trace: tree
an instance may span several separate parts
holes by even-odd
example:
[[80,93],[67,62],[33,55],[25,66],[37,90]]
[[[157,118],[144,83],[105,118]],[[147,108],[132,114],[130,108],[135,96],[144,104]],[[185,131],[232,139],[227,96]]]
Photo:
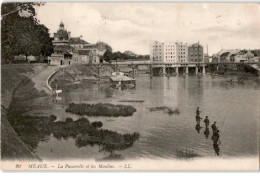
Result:
[[106,50],[110,51],[112,54],[112,47],[110,45],[106,44],[105,45]]
[[103,60],[107,62],[108,62],[113,59],[113,55],[111,51],[107,50],[106,51],[102,57],[100,58]]
[[3,63],[12,62],[15,55],[23,54],[27,56],[31,54],[32,55],[39,55],[48,56],[53,52],[53,48],[48,29],[43,25],[39,24],[39,21],[35,18],[36,14],[34,6],[39,6],[44,4],[42,3],[32,3],[29,2],[25,3],[2,3],[2,25],[1,29],[2,33],[1,38],[2,58],[1,62]]

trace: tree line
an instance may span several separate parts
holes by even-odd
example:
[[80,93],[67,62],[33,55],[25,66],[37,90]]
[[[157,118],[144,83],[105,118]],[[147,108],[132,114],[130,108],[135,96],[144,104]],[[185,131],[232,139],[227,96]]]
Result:
[[149,59],[149,55],[130,55],[126,53],[123,53],[119,51],[115,52],[113,52],[110,50],[106,50],[106,51],[102,57],[101,56],[101,61],[111,62],[113,60],[144,60]]
[[8,63],[12,63],[15,57],[13,56],[23,55],[27,56],[31,55],[38,56],[49,56],[53,53],[53,49],[52,40],[49,33],[49,29],[40,23],[40,22],[36,17],[36,12],[34,6],[40,6],[45,4],[43,3],[36,3],[30,2],[22,3],[16,2],[14,3],[3,3],[1,7],[1,11],[2,11],[1,15],[2,19],[1,26],[1,40],[2,56],[1,63],[3,64]]

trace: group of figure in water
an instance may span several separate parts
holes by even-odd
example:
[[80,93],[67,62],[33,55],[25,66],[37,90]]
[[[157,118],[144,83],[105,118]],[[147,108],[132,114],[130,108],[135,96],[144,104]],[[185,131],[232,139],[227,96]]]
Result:
[[[220,132],[217,127],[216,124],[216,120],[211,126],[213,133],[212,138],[211,138],[213,141],[213,147],[215,151],[216,154],[219,155],[220,148],[219,147],[220,141],[219,137],[220,138],[219,132]],[[196,131],[197,129],[198,133],[200,133],[200,129],[203,127],[200,126],[200,122],[202,118],[200,116],[201,111],[200,111],[199,107],[197,107],[196,114],[196,120],[197,124],[196,125]],[[207,115],[206,118],[204,120],[205,125],[205,129],[204,133],[207,139],[208,139],[208,137],[210,133],[209,127],[210,121]]]

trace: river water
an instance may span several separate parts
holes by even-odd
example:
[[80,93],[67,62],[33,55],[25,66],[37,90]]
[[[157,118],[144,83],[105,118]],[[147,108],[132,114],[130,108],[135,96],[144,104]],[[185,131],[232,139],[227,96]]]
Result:
[[[137,110],[133,116],[112,118],[106,117],[86,117],[91,121],[103,121],[103,129],[108,129],[122,133],[127,133],[138,132],[140,137],[131,148],[119,152],[125,159],[152,158],[176,158],[176,150],[186,149],[191,150],[202,157],[217,157],[213,148],[212,133],[211,129],[207,139],[204,133],[205,127],[202,119],[200,126],[202,127],[199,131],[195,129],[196,125],[195,116],[196,109],[199,105],[201,112],[201,117],[209,116],[211,125],[215,120],[220,131],[220,138],[221,144],[218,146],[220,150],[220,157],[233,157],[258,156],[259,152],[259,106],[260,102],[259,95],[260,86],[259,81],[247,80],[243,84],[231,83],[227,82],[228,79],[236,80],[236,76],[224,77],[213,77],[209,75],[195,76],[154,77],[150,80],[149,75],[141,74],[136,75],[136,90],[118,90],[110,88],[108,84],[95,84],[82,88],[78,88],[63,92],[61,101],[57,103],[52,103],[52,108],[48,109],[48,114],[53,114],[57,116],[59,120],[65,120],[68,116],[76,120],[79,116],[66,113],[65,108],[70,103],[97,103],[95,102],[133,105]],[[94,159],[102,159],[106,154],[99,151],[99,146],[76,147],[74,138],[62,139],[57,139],[51,135],[45,140],[40,142],[34,151],[43,159],[63,159],[67,158]],[[179,108],[181,114],[176,114],[170,115],[162,111],[150,111],[149,108],[157,107],[166,106],[172,108]],[[144,100],[143,103],[123,102],[118,102],[121,100]]]

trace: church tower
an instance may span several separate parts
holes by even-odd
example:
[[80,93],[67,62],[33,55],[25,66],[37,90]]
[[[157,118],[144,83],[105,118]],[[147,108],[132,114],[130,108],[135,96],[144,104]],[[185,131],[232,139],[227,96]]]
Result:
[[61,22],[59,26],[59,30],[64,30],[64,25],[62,21]]

